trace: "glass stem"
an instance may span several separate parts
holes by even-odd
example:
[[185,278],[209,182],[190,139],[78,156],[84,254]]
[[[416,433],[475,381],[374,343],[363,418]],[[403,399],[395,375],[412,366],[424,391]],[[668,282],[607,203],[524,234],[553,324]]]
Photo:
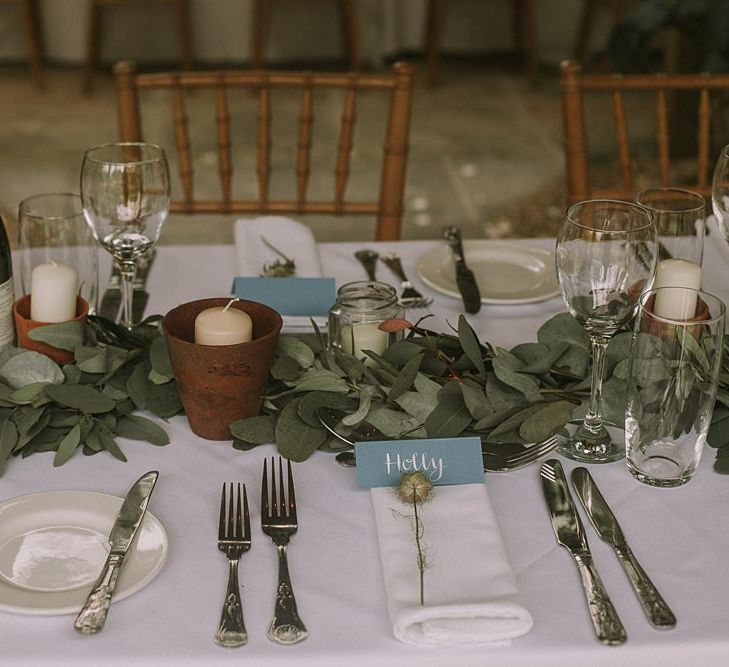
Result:
[[600,432],[603,426],[601,413],[602,403],[602,387],[605,367],[607,346],[610,340],[609,336],[592,334],[590,337],[592,348],[592,371],[591,392],[589,408],[584,421],[583,426],[587,431],[596,435]]
[[119,265],[121,277],[122,301],[121,324],[128,329],[132,328],[132,319],[133,285],[136,272],[136,262],[132,260],[120,260]]

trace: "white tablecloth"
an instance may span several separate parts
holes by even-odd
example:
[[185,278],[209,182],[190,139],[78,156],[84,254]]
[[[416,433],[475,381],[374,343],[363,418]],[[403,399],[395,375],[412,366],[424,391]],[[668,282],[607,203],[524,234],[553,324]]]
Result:
[[[83,637],[74,631],[71,616],[33,617],[0,613],[0,665],[224,664],[242,661],[254,665],[435,665],[564,666],[571,665],[725,665],[729,648],[729,579],[724,568],[729,548],[729,479],[710,470],[714,451],[707,451],[696,477],[688,486],[673,490],[654,489],[635,483],[622,463],[591,467],[594,476],[619,518],[633,550],[677,615],[676,630],[661,633],[650,627],[614,555],[588,525],[587,533],[597,565],[627,629],[629,641],[621,648],[605,648],[595,641],[574,562],[556,543],[542,497],[536,465],[510,474],[487,474],[486,483],[524,601],[534,617],[534,629],[505,648],[420,649],[403,645],[393,638],[388,616],[369,492],[357,489],[352,471],[336,465],[331,455],[319,454],[294,469],[301,527],[290,546],[290,565],[300,612],[310,632],[308,641],[293,647],[279,647],[265,637],[272,613],[276,568],[274,548],[259,530],[258,492],[263,457],[274,452],[270,445],[241,454],[225,443],[210,443],[191,435],[184,417],[176,417],[166,426],[173,442],[164,448],[122,440],[129,462],[123,464],[104,454],[91,458],[76,455],[65,465],[54,470],[50,453],[12,461],[0,482],[0,500],[37,491],[74,488],[123,495],[133,480],[151,468],[162,473],[149,507],[167,528],[170,546],[168,563],[155,581],[129,598],[113,605],[105,630],[97,636]],[[237,650],[220,649],[213,642],[226,582],[226,563],[215,544],[220,485],[230,479],[247,483],[252,505],[253,547],[240,564],[249,645]],[[149,312],[163,312],[185,300],[228,294],[235,264],[233,247],[162,247],[151,275]],[[471,321],[482,338],[506,347],[533,339],[539,322],[563,308],[558,298],[540,304],[516,307],[485,306]],[[325,271],[342,282],[363,277],[352,258],[353,244],[322,245]],[[728,300],[727,264],[716,236],[707,238],[705,287]],[[406,242],[370,246],[397,249],[414,278],[414,260],[436,242]],[[460,303],[436,295],[433,310],[455,324]],[[565,460],[567,473],[575,465]]]

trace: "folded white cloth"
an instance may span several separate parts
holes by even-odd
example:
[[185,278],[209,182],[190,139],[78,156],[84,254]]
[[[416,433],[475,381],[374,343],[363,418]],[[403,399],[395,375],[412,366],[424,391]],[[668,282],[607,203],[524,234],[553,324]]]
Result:
[[418,506],[422,525],[422,541],[426,556],[424,583],[424,605],[420,605],[420,583],[411,506],[401,501],[391,486],[371,489],[388,602],[388,608],[395,636],[405,643],[438,646],[478,643],[502,644],[529,631],[532,626],[532,616],[520,602],[515,578],[483,483],[435,487],[427,501]]
[[[311,231],[306,225],[288,218],[276,216],[265,216],[251,219],[240,219],[235,222],[234,235],[239,275],[243,277],[256,277],[261,275],[263,265],[281,258],[263,242],[262,238],[295,262],[297,277],[322,277],[322,270],[317,244]],[[310,317],[283,315],[284,331],[295,329],[311,329]],[[325,328],[327,324],[326,317],[314,317],[319,328]]]

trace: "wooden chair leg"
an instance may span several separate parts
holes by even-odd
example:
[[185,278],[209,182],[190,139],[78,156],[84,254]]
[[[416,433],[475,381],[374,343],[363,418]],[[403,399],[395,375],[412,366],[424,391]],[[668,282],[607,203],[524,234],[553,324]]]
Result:
[[445,30],[445,25],[447,9],[446,0],[428,0],[424,43],[424,49],[426,57],[427,75],[427,85],[432,88],[437,84],[439,71],[439,54]]
[[347,52],[349,60],[349,66],[352,71],[360,71],[362,68],[362,60],[359,42],[357,8],[357,4],[355,0],[341,0],[340,8],[342,13],[342,19],[345,48]]
[[25,30],[31,76],[35,84],[38,88],[42,88],[44,81],[42,44],[42,28],[38,12],[38,8],[35,0],[22,0],[20,7],[23,22]]
[[523,0],[523,5],[524,53],[527,77],[530,85],[532,86],[536,85],[539,73],[538,68],[537,40],[536,19],[536,0]]
[[579,24],[577,37],[574,49],[574,59],[578,62],[584,62],[590,42],[596,6],[596,0],[583,0],[583,6]]
[[83,76],[82,89],[84,93],[90,93],[93,89],[94,70],[96,65],[98,51],[99,37],[99,32],[101,27],[100,18],[101,7],[97,4],[96,0],[88,0],[87,19],[87,34],[86,53],[83,72]]
[[268,0],[253,0],[253,14],[251,23],[253,32],[252,37],[252,53],[251,58],[253,66],[259,69],[263,67],[264,57],[264,47],[268,28],[269,16],[269,8]]
[[179,43],[181,58],[182,69],[189,70],[193,68],[193,46],[192,31],[188,4],[187,0],[177,0],[175,4],[176,15],[178,26]]

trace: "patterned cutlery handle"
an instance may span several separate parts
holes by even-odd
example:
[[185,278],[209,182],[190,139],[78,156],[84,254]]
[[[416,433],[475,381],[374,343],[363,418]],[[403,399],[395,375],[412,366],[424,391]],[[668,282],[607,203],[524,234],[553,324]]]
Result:
[[80,632],[87,635],[98,633],[104,626],[113,593],[124,557],[123,555],[111,553],[108,558],[102,571],[84,605],[77,617],[74,626]]
[[623,625],[607,593],[590,556],[585,554],[575,556],[575,560],[579,569],[588,604],[591,618],[595,632],[599,641],[607,645],[620,645],[626,641],[627,635]]
[[616,548],[616,552],[648,618],[655,627],[661,629],[670,629],[676,626],[676,617],[630,550],[627,546],[623,548]]
[[219,626],[215,636],[216,644],[228,648],[238,647],[247,643],[248,637],[244,623],[238,575],[238,560],[230,559],[229,564],[229,575],[225,601],[224,600]]
[[308,635],[308,631],[299,616],[288,569],[286,545],[277,545],[279,569],[277,592],[274,617],[268,632],[268,636],[272,641],[285,645],[291,645],[304,640]]

